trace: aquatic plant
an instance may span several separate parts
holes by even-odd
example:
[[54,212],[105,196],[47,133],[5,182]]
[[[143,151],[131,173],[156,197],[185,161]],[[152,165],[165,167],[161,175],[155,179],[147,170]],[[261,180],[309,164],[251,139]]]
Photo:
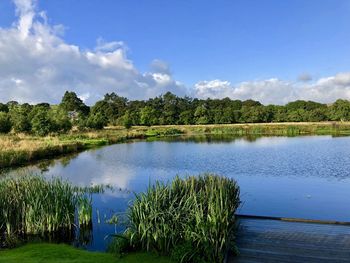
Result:
[[21,235],[43,235],[49,233],[53,233],[62,230],[72,230],[75,226],[76,219],[75,216],[77,212],[79,223],[86,224],[91,220],[91,201],[83,191],[79,191],[68,183],[59,179],[46,180],[42,177],[33,175],[28,175],[15,178],[5,178],[0,181],[0,232],[6,236]]
[[239,187],[233,179],[226,178],[211,174],[205,174],[197,177],[193,176],[185,179],[175,178],[171,184],[165,184],[158,182],[144,193],[138,194],[129,209],[128,214],[130,224],[123,237],[115,238],[124,244],[124,238],[129,239],[131,248],[152,251],[167,255],[174,254],[178,262],[195,262],[199,259],[210,262],[223,262],[226,252],[235,249],[233,241],[235,230],[235,212],[240,203],[239,196]]

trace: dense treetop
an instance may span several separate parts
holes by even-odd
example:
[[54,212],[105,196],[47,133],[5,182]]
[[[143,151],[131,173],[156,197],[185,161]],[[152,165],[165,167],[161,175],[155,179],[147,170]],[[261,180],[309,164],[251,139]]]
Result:
[[262,105],[259,101],[249,100],[233,100],[229,98],[219,99],[201,99],[186,97],[179,97],[169,92],[161,96],[142,101],[138,100],[131,101],[114,93],[106,94],[104,98],[91,107],[87,106],[75,93],[66,91],[59,105],[51,105],[47,103],[41,103],[33,106],[27,103],[21,104],[15,101],[0,104],[0,132],[6,133],[11,131],[33,133],[40,135],[44,135],[54,132],[65,132],[74,127],[81,129],[100,129],[107,125],[123,125],[128,128],[135,125],[144,125],[149,126],[153,125],[192,124],[213,124],[287,122],[345,121],[350,121],[350,101],[341,99],[329,105],[311,101],[298,100],[284,105]]

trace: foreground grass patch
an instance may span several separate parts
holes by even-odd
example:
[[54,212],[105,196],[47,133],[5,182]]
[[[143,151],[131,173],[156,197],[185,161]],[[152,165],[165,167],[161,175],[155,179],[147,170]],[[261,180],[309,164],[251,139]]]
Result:
[[0,251],[0,262],[3,263],[44,263],[96,263],[140,263],[138,262],[151,263],[155,262],[160,263],[171,263],[170,259],[167,258],[145,253],[134,253],[126,256],[120,259],[111,254],[104,253],[90,252],[74,248],[70,246],[62,244],[30,244],[16,249]]

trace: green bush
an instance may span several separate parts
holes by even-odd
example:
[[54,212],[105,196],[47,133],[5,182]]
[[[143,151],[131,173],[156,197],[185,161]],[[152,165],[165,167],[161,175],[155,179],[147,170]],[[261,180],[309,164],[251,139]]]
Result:
[[235,249],[233,241],[235,230],[235,213],[240,203],[239,196],[239,188],[234,180],[216,175],[206,174],[201,176],[182,179],[176,177],[172,183],[167,185],[158,182],[144,193],[138,194],[128,213],[130,224],[127,231],[131,247],[149,251],[155,251],[161,254],[170,255],[182,262],[223,262],[226,252]]
[[60,108],[54,108],[56,109],[51,109],[49,112],[50,119],[52,119],[52,130],[56,132],[66,132],[72,129],[72,123],[68,115],[67,111],[64,110]]
[[102,114],[98,112],[99,113],[94,114],[90,114],[87,120],[86,121],[86,125],[88,128],[97,129],[103,129],[107,124],[107,120]]
[[51,132],[53,127],[53,124],[48,114],[48,111],[44,109],[39,109],[36,113],[31,121],[32,129],[32,131],[36,134],[40,136],[44,136]]
[[3,112],[0,112],[0,133],[7,133],[11,131],[12,127],[12,125],[9,117],[7,113]]
[[30,112],[30,108],[29,108],[25,106],[16,106],[12,108],[11,108],[10,112],[11,120],[13,126],[13,130],[17,133],[26,132],[30,132],[31,128],[31,124],[30,121],[29,116],[28,116]]

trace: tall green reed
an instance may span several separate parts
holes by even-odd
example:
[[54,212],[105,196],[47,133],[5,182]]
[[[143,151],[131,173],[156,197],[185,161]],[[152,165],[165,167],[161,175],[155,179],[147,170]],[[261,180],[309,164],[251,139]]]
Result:
[[[60,179],[45,180],[42,176],[28,175],[15,178],[5,178],[0,181],[0,231],[8,236],[15,235],[33,235],[51,233],[62,230],[71,230],[77,225],[76,222],[86,224],[91,218],[91,201],[83,190],[81,190]],[[78,216],[78,221],[76,218],[76,213]]]
[[132,246],[149,251],[156,251],[162,254],[177,254],[177,260],[183,262],[194,262],[199,259],[209,262],[223,262],[226,252],[235,248],[233,241],[235,230],[235,212],[240,204],[239,195],[239,188],[235,181],[231,179],[210,174],[206,174],[196,177],[190,177],[186,179],[175,178],[171,184],[163,184],[158,182],[144,193],[139,194],[129,209],[128,214],[130,225],[125,234]]

